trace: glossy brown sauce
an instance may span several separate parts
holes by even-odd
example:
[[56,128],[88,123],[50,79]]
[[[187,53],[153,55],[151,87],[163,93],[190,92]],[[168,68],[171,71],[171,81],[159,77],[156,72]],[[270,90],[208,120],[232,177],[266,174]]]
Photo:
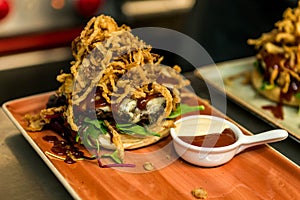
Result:
[[[265,81],[269,81],[271,77],[271,72],[272,74],[273,69],[280,69],[280,63],[283,58],[284,58],[284,55],[280,54],[270,54],[266,52],[263,55],[263,59],[266,66],[266,69],[264,71],[264,79]],[[287,64],[286,62],[285,65]]]
[[43,139],[44,140],[48,142],[53,143],[53,146],[51,147],[51,151],[55,154],[59,156],[65,156],[65,158],[64,162],[69,163],[67,164],[72,164],[76,162],[75,159],[83,158],[85,159],[89,159],[88,157],[84,156],[84,153],[77,148],[67,142],[63,140],[59,140],[56,136],[44,136]]
[[95,108],[99,108],[111,105],[106,101],[106,99],[102,97],[102,94],[103,90],[99,87],[97,87],[95,93],[91,92],[84,101],[82,101],[79,107],[79,109],[84,110],[91,110]]
[[[270,105],[262,106],[263,109],[271,111],[274,117],[280,119],[284,119],[283,106],[283,101],[289,101],[292,99],[293,95],[297,94],[300,90],[300,82],[291,76],[290,84],[287,92],[283,93],[282,90],[280,91],[279,102],[281,102],[276,105]],[[264,56],[264,61],[266,65],[266,69],[264,73],[264,80],[269,80],[271,76],[272,69],[279,68],[279,64],[284,56],[285,55],[279,54],[268,54],[266,53],[262,56]],[[286,68],[291,69],[292,69],[288,62],[285,62],[284,64]]]
[[[276,69],[276,68],[280,69],[279,65],[284,55],[278,54],[267,54],[267,52],[264,56],[264,61],[266,65],[266,69],[264,72],[264,80],[269,81],[271,76],[272,69]],[[288,91],[285,93],[281,92],[283,91],[281,89],[279,100],[281,102],[283,102],[283,100],[290,101],[293,95],[297,94],[300,90],[300,83],[298,80],[291,76],[291,83],[290,83]],[[284,64],[286,68],[291,69],[292,69],[290,65],[289,67],[289,62],[285,62]]]
[[[285,93],[284,94],[281,90],[280,97],[281,102],[283,100],[291,101],[290,100],[292,99],[293,95],[297,94],[298,93],[300,89],[300,84],[299,86],[300,82],[299,81],[291,80],[291,83],[290,83],[288,91]],[[292,77],[291,79],[293,79]]]
[[94,95],[91,99],[91,104],[93,103],[95,104],[95,108],[103,107],[106,106],[110,105],[106,100],[104,97],[102,97],[103,90],[99,87],[98,88],[97,86],[96,91]]
[[234,143],[236,140],[237,139],[234,133],[231,128],[227,128],[223,130],[221,134],[219,133],[214,133],[206,135],[196,136],[179,136],[180,139],[185,142],[196,146],[205,147],[220,147],[227,146]]
[[52,136],[48,135],[46,136],[44,136],[43,139],[44,140],[48,142],[53,143],[59,140],[58,139],[56,136]]
[[282,103],[278,103],[278,104],[274,106],[275,105],[270,105],[262,106],[263,109],[271,111],[274,117],[280,119],[284,119],[283,107]]
[[149,95],[144,98],[140,98],[137,102],[137,107],[141,110],[145,110],[148,102],[153,99],[156,98],[161,97],[163,96],[159,93],[155,94]]

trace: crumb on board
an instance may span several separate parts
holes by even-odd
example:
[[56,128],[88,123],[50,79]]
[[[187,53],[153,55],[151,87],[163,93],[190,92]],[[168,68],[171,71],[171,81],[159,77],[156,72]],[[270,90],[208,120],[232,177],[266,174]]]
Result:
[[200,199],[207,199],[208,195],[207,191],[203,188],[201,187],[200,187],[193,189],[191,192],[191,193],[195,198]]
[[151,162],[145,162],[143,165],[144,169],[148,171],[150,171],[154,170],[154,166],[153,165]]

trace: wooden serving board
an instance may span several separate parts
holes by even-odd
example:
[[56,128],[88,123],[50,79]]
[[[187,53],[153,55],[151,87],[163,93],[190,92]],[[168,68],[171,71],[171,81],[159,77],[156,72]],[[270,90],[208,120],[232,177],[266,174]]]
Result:
[[[41,138],[46,135],[56,135],[54,132],[47,130],[39,132],[29,132],[25,131],[23,117],[27,113],[36,113],[44,107],[51,92],[37,95],[11,101],[4,104],[3,108],[13,122],[47,165],[75,199],[124,199],[128,200],[133,199],[151,199],[155,200],[166,199],[195,199],[190,192],[195,188],[202,187],[208,192],[208,199],[300,199],[300,195],[298,186],[300,185],[300,170],[298,166],[276,151],[267,145],[263,145],[255,147],[241,153],[225,165],[213,168],[204,168],[192,165],[186,162],[177,156],[173,148],[172,141],[170,136],[150,146],[136,150],[127,151],[125,156],[126,162],[136,164],[136,168],[100,168],[95,161],[79,161],[74,164],[67,164],[58,159],[45,155],[45,151],[49,151],[52,145]],[[201,114],[223,115],[214,109],[205,101],[197,97],[197,101],[205,105],[205,111],[201,111]],[[155,168],[153,171],[146,171],[142,165],[146,162],[151,162]],[[251,134],[246,130],[241,127],[245,134]]]

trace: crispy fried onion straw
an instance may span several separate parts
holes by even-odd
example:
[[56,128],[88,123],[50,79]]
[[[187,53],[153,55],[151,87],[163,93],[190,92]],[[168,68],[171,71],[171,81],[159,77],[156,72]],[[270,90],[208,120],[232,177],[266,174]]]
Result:
[[275,79],[277,80],[277,84],[280,86],[283,93],[287,93],[291,82],[291,76],[298,81],[300,81],[300,21],[300,1],[297,8],[287,8],[283,14],[283,19],[275,24],[275,28],[271,32],[262,34],[258,39],[249,39],[247,44],[254,45],[259,51],[256,57],[260,60],[263,59],[263,55],[267,54],[280,55],[281,60],[279,64],[279,69],[272,69],[271,75],[269,80],[270,84],[274,84]]
[[[73,54],[75,61],[71,62],[72,65],[70,74],[63,73],[56,78],[63,84],[58,90],[58,95],[66,95],[68,102],[68,106],[66,112],[64,112],[65,117],[73,130],[78,132],[78,128],[74,121],[73,105],[77,105],[86,99],[89,93],[97,86],[101,88],[102,92],[102,97],[111,105],[111,99],[115,91],[121,86],[124,90],[124,94],[120,94],[118,101],[124,96],[132,91],[132,85],[118,84],[119,79],[130,70],[136,68],[139,73],[139,78],[142,82],[146,80],[152,80],[157,77],[158,72],[154,70],[155,66],[159,65],[163,58],[160,56],[151,52],[151,46],[147,45],[135,36],[131,34],[129,27],[123,25],[119,27],[111,17],[101,15],[90,20],[82,32],[80,36],[76,38],[72,44]],[[152,91],[147,92],[144,87],[140,83],[141,88],[133,87],[136,90],[132,93],[135,97],[148,95],[145,93],[157,92],[161,93],[166,99],[166,113],[164,117],[168,115],[180,100],[177,89],[186,86],[189,82],[185,81],[176,74],[170,71],[179,72],[181,67],[175,66],[172,70],[164,73],[170,76],[179,77],[177,82],[173,88],[173,97],[166,85],[152,84]],[[151,66],[146,71],[148,75],[146,76],[145,69],[139,68],[144,65]]]
[[103,91],[102,95],[109,104],[110,102],[110,98],[116,86],[115,86],[117,79],[129,69],[147,63],[159,63],[162,59],[157,55],[150,52],[151,47],[130,33],[130,28],[124,25],[119,27],[111,17],[100,15],[100,16],[92,18],[85,27],[80,36],[75,39],[72,44],[72,50],[75,61],[71,62],[71,74],[64,73],[58,76],[57,80],[62,83],[61,87],[57,90],[59,95],[65,95],[68,100],[68,107],[65,116],[73,131],[78,131],[78,128],[74,121],[73,105],[77,105],[85,99],[95,86],[100,86]]
[[[130,28],[124,25],[119,27],[111,17],[101,15],[91,19],[82,32],[72,43],[72,52],[75,60],[71,62],[71,73],[62,73],[56,77],[61,84],[57,91],[57,95],[66,97],[67,105],[59,108],[51,108],[42,110],[35,118],[31,117],[27,117],[28,124],[32,124],[32,129],[37,130],[41,130],[43,126],[50,122],[45,117],[47,113],[58,112],[64,116],[73,131],[78,132],[79,128],[75,122],[73,106],[78,106],[83,104],[93,90],[97,87],[101,89],[101,97],[110,105],[121,103],[126,98],[140,99],[152,95],[160,94],[165,100],[163,114],[148,128],[155,132],[160,132],[163,125],[165,129],[173,125],[170,120],[164,120],[171,112],[175,110],[180,100],[180,89],[188,85],[189,81],[182,78],[179,66],[167,67],[160,64],[163,58],[160,56],[151,52],[151,46],[147,45],[141,40],[136,37],[130,32]],[[104,122],[110,133],[111,140],[115,145],[118,151],[120,159],[124,157],[124,145],[121,143],[127,139],[124,135],[119,135],[111,124],[106,119]]]
[[177,71],[172,68],[158,64],[147,64],[130,70],[120,78],[118,79],[116,87],[117,89],[113,91],[111,102],[113,104],[118,104],[122,102],[125,98],[131,98],[135,99],[144,98],[147,96],[150,96],[154,94],[160,94],[164,97],[166,101],[164,110],[163,114],[157,120],[154,126],[159,126],[164,118],[168,117],[172,111],[174,111],[181,99],[179,89],[184,87],[188,85],[190,81],[182,79],[181,75]]

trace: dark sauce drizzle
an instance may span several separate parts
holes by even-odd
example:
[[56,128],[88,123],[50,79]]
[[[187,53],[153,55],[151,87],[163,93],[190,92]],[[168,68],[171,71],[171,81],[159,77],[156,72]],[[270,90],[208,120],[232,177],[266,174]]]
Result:
[[[69,125],[60,114],[56,114],[53,116],[47,116],[51,121],[49,125],[48,123],[45,127],[52,130],[64,139],[60,140],[55,136],[46,135],[42,139],[50,143],[53,143],[51,150],[55,155],[60,156],[64,156],[64,162],[70,164],[75,163],[77,159],[89,160],[93,160],[97,159],[99,166],[103,168],[118,167],[135,167],[135,164],[118,163],[110,164],[102,164],[100,160],[100,155],[98,155],[98,152],[95,152],[95,156],[90,157],[85,155],[83,151],[80,151],[77,145],[81,145],[76,142],[74,138],[76,137],[77,133],[70,128]],[[63,97],[54,95],[49,98],[47,104],[47,108],[55,107],[63,105],[67,105],[66,99]],[[90,102],[85,102],[89,105],[94,103],[96,108],[98,107],[110,105],[104,100],[100,99],[95,100],[96,95],[89,99]],[[97,87],[97,93],[102,92]]]
[[205,135],[197,136],[179,136],[179,138],[185,142],[196,146],[203,147],[218,147],[227,146],[234,143],[236,141],[236,137],[234,133],[230,128],[227,128],[223,130],[221,134],[219,133],[214,133]]
[[268,105],[262,106],[263,109],[271,111],[274,117],[280,119],[284,120],[282,119],[284,119],[283,104],[282,103],[278,103],[274,106],[275,105]]
[[[262,106],[263,109],[271,111],[274,117],[280,119],[284,119],[283,105],[282,101],[290,101],[293,95],[297,94],[300,90],[300,82],[291,77],[291,83],[290,83],[288,91],[286,93],[280,92],[279,101],[275,106],[273,105],[268,105]],[[263,54],[264,58],[264,61],[266,65],[266,68],[263,73],[264,73],[264,80],[269,80],[271,75],[271,69],[274,69],[279,68],[279,64],[282,59],[285,55],[277,54]],[[288,62],[286,62],[284,67],[290,68],[292,68],[290,67]]]
[[51,151],[55,154],[59,156],[65,156],[64,162],[69,163],[67,164],[72,164],[76,162],[75,160],[78,159],[85,159],[92,160],[96,158],[92,157],[89,157],[85,156],[83,152],[73,145],[63,140],[59,140],[56,136],[52,136],[46,135],[48,136],[44,136],[43,139],[44,140],[48,142],[53,143],[53,146],[51,147]]

